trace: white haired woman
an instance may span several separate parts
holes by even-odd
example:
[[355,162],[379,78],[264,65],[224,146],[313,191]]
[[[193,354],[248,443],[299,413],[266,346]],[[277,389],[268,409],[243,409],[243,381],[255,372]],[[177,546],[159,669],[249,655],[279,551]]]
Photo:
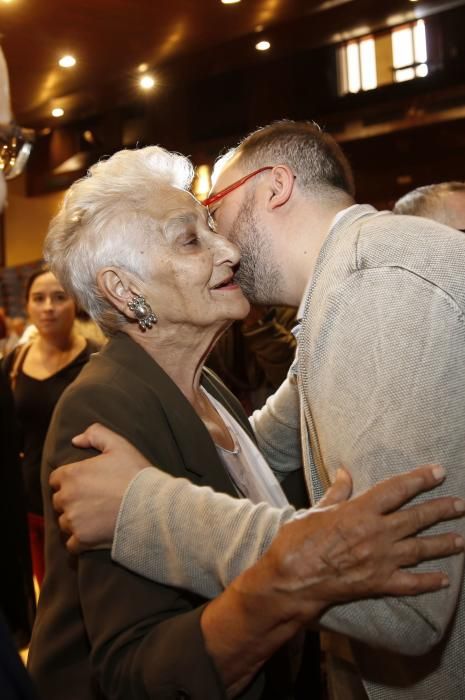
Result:
[[[231,321],[246,316],[249,306],[233,276],[240,257],[237,248],[210,228],[206,210],[187,192],[193,170],[186,158],[153,147],[136,151],[123,151],[93,167],[88,177],[72,186],[46,240],[46,257],[60,281],[111,338],[107,346],[87,364],[77,381],[65,391],[56,409],[44,451],[43,478],[44,488],[54,467],[93,454],[72,447],[71,438],[97,420],[132,442],[149,462],[172,474],[189,494],[190,481],[224,493],[217,498],[246,496],[256,503],[241,500],[260,530],[261,515],[266,512],[266,526],[275,528],[295,515],[279,484],[255,447],[248,423],[238,403],[202,365],[212,345]],[[102,549],[70,557],[60,533],[49,492],[45,501],[46,541],[46,570],[28,662],[41,696],[50,700],[95,700],[103,698],[221,698],[239,695],[244,698],[276,697],[276,686],[266,686],[265,662],[275,651],[332,602],[383,590],[381,583],[348,553],[352,522],[355,543],[361,522],[352,516],[362,502],[298,519],[284,526],[265,555],[211,603],[182,589],[151,582],[112,562],[109,550]],[[278,671],[280,697],[292,697],[285,674]],[[438,553],[457,551],[452,538],[443,536]],[[329,547],[342,554],[335,574],[334,562],[323,559]],[[434,482],[431,470],[423,470],[422,485]],[[449,501],[441,514],[452,516],[454,506]],[[380,536],[379,518],[368,535]],[[240,540],[241,532],[230,532],[231,540]],[[203,572],[193,569],[192,576],[200,579]],[[360,574],[354,587],[354,568]],[[398,517],[394,539],[399,538]]]

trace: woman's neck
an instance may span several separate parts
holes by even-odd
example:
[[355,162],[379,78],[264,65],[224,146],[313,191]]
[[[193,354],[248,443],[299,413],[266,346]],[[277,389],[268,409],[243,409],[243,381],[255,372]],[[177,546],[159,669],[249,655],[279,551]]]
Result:
[[204,328],[180,325],[172,327],[167,331],[156,327],[150,331],[144,333],[134,326],[130,326],[126,332],[155,360],[178,387],[190,403],[195,406],[199,399],[199,392],[201,375],[204,364],[212,348],[229,324],[224,323],[220,326]]
[[45,379],[55,374],[63,368],[72,363],[76,357],[80,354],[86,345],[86,340],[82,335],[73,332],[71,335],[60,339],[54,337],[39,335],[32,341],[30,350],[26,355],[23,366],[23,372],[27,375],[36,379],[41,380]]
[[155,328],[148,332],[144,333],[134,326],[130,326],[127,332],[161,367],[182,392],[202,421],[216,444],[230,450],[234,449],[234,442],[226,425],[216,410],[200,387],[201,374],[206,359],[212,348],[229,324],[225,322],[217,327],[202,328],[182,325],[172,326],[167,330]]
[[64,335],[46,335],[40,334],[34,339],[33,343],[42,354],[45,355],[51,356],[69,352],[79,345],[82,345],[85,338],[72,329],[71,333]]

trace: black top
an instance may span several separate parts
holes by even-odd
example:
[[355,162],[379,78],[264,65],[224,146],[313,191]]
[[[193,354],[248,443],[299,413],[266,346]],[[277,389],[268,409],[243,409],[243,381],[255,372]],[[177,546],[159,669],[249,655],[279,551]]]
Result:
[[[21,472],[19,464],[19,454],[13,397],[6,377],[0,371],[0,496],[1,500],[0,515],[0,531],[2,535],[2,568],[0,578],[0,609],[3,613],[18,647],[24,647],[29,643],[35,611],[35,600],[27,525],[25,498]],[[0,687],[0,698],[4,698]]]
[[[40,471],[43,447],[53,411],[58,400],[66,387],[74,381],[92,353],[98,351],[98,347],[93,341],[87,341],[84,349],[67,365],[46,379],[39,380],[23,373],[22,369],[28,350],[24,355],[18,368],[14,395],[16,411],[20,427],[21,447],[23,455],[22,466],[26,497],[27,512],[43,515],[40,476]],[[3,368],[8,376],[13,367],[18,348],[4,359]]]

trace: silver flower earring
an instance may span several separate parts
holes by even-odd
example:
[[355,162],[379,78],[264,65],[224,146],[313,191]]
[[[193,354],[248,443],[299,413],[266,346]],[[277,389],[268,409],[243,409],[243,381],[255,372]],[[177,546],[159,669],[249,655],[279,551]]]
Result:
[[134,296],[134,299],[128,302],[128,307],[134,314],[142,331],[145,331],[152,328],[152,325],[157,323],[157,317],[153,312],[151,307],[143,296]]

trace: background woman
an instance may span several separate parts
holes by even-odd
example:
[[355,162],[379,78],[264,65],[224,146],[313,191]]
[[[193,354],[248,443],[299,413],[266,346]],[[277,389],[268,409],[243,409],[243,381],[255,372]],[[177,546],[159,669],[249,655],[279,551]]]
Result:
[[40,471],[43,445],[54,407],[65,388],[76,378],[92,352],[97,351],[97,345],[75,331],[74,322],[76,311],[75,304],[51,271],[43,269],[34,273],[28,281],[26,289],[27,310],[30,321],[38,329],[31,343],[19,346],[3,360],[3,369],[9,378],[13,391],[17,416],[22,439],[22,465],[26,494],[29,528],[34,574],[40,586],[44,575],[44,536],[43,509],[40,480]]

